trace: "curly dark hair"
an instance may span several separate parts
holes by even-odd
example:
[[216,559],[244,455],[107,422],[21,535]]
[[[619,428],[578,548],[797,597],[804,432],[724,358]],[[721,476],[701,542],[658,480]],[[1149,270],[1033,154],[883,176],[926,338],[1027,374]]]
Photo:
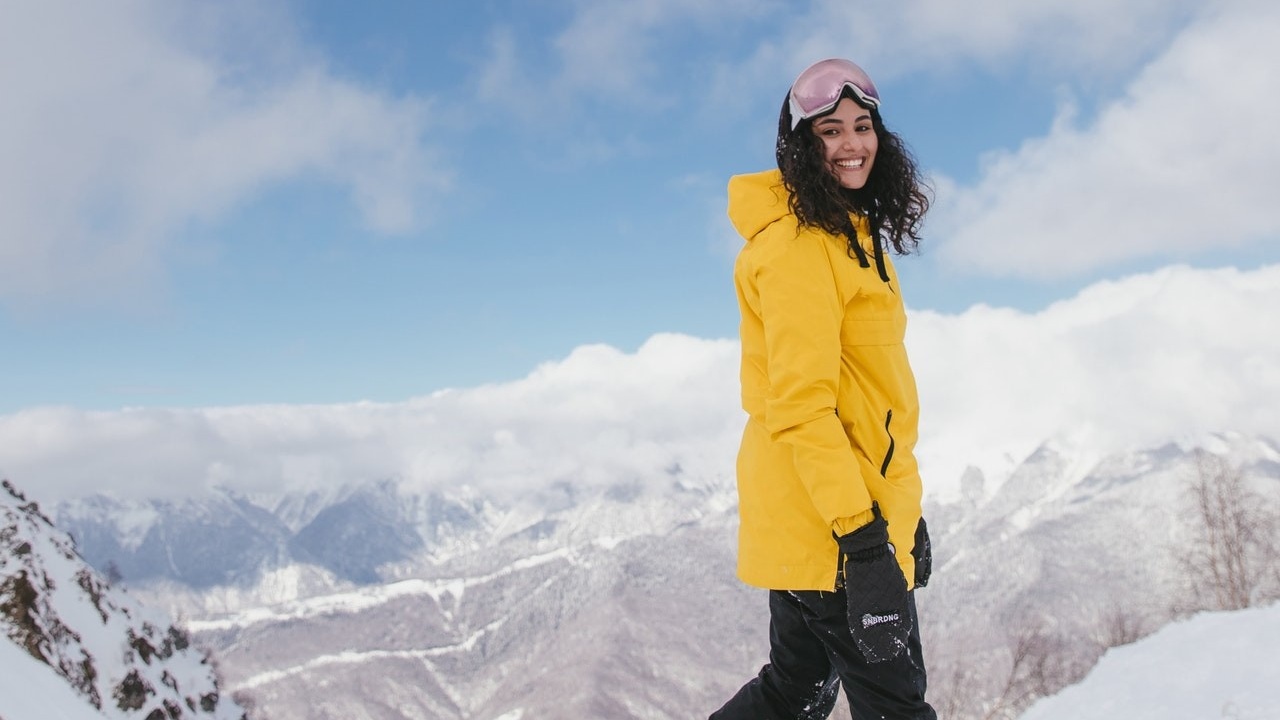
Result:
[[[783,182],[790,195],[791,209],[801,224],[821,229],[848,238],[851,252],[865,268],[868,263],[849,216],[851,212],[867,217],[872,230],[878,265],[882,265],[880,254],[882,240],[886,238],[897,254],[906,255],[918,247],[922,222],[930,204],[930,188],[920,175],[915,159],[900,137],[885,127],[878,109],[870,108],[873,127],[878,140],[878,149],[865,187],[856,190],[844,188],[828,169],[820,139],[811,131],[812,119],[802,120],[793,131],[788,98],[784,98],[779,119],[776,156]],[[847,87],[842,96],[858,101]]]

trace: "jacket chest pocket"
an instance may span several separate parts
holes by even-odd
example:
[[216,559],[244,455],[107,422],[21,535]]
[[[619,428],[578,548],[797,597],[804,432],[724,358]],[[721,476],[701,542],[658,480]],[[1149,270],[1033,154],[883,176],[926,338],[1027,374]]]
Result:
[[904,340],[906,324],[905,310],[900,298],[887,285],[882,283],[858,288],[845,304],[841,333],[841,342],[845,347],[865,345],[869,346],[898,344]]
[[859,346],[872,346],[901,344],[905,337],[905,318],[890,317],[860,318],[846,315],[841,327],[841,344],[848,348],[855,348]]

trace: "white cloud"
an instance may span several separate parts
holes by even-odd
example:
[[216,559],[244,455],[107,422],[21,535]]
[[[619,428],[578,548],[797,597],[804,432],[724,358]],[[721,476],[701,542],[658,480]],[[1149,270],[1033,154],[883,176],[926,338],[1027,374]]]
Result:
[[391,97],[338,78],[293,38],[288,20],[247,2],[190,9],[150,0],[108,4],[54,0],[9,7],[0,26],[0,94],[6,99],[0,133],[0,302],[95,301],[162,276],[174,233],[189,221],[212,219],[267,187],[306,176],[346,186],[370,228],[380,232],[404,232],[418,223],[425,189],[448,184],[447,172],[436,166],[422,138],[430,108],[421,100]]
[[[43,501],[106,489],[125,496],[186,493],[215,484],[255,492],[398,476],[420,487],[469,485],[515,496],[563,483],[582,487],[665,480],[675,468],[694,482],[731,477],[742,418],[737,395],[737,342],[658,334],[632,355],[604,346],[586,346],[516,382],[449,391],[400,403],[87,412],[61,408],[33,408],[0,418],[0,471]],[[1037,314],[977,306],[962,314],[913,313],[908,340],[923,401],[922,439],[918,450],[929,493],[954,493],[966,464],[998,470],[1008,457],[1018,461],[1049,437],[1087,433],[1102,450],[1226,430],[1274,435],[1280,424],[1280,341],[1267,309],[1280,307],[1280,265],[1249,272],[1175,268],[1096,285]]]
[[[709,117],[759,112],[760,103],[776,113],[790,81],[806,66],[822,57],[847,57],[859,63],[879,82],[883,93],[895,79],[920,77],[971,82],[977,77],[1007,76],[1031,67],[1029,76],[1077,90],[1096,92],[1130,76],[1146,58],[1160,49],[1207,4],[1198,0],[1134,0],[1118,3],[1107,0],[1046,0],[1035,2],[992,0],[979,5],[942,0],[869,0],[853,3],[842,0],[813,0],[807,4],[783,4],[774,16],[776,29],[746,59],[729,61],[706,68],[707,81],[698,89],[706,98],[700,112]],[[892,109],[895,102],[890,89],[885,106]],[[992,102],[992,97],[975,97],[974,102]],[[910,92],[908,79],[897,92]],[[1214,6],[1236,0],[1214,0]]]
[[1125,96],[1106,105],[1093,120],[1084,125],[1066,111],[1046,137],[1028,141],[1015,152],[991,157],[975,187],[947,186],[931,225],[931,234],[943,242],[938,258],[947,265],[983,273],[1041,278],[1070,276],[1127,261],[1193,257],[1196,253],[1276,242],[1280,237],[1280,207],[1272,197],[1280,182],[1280,144],[1273,125],[1280,114],[1280,76],[1272,70],[1280,63],[1280,6],[1240,1],[1225,5],[1185,31],[1131,83]]
[[703,57],[697,39],[765,14],[777,5],[769,0],[615,0],[607,2],[578,0],[562,29],[550,37],[520,36],[511,28],[499,28],[490,36],[490,50],[476,77],[479,99],[490,102],[515,102],[543,117],[562,118],[574,108],[593,103],[651,110],[674,103],[687,84],[687,66],[671,67],[671,60]]
[[1046,0],[1028,3],[1017,0],[991,0],[978,5],[939,0],[874,0],[850,4],[841,0],[815,0],[804,14],[787,13],[777,46],[798,70],[819,57],[833,56],[847,57],[887,75],[924,71],[946,76],[960,66],[976,64],[995,68],[1010,61],[1029,61],[1060,71],[1108,73],[1134,62],[1166,39],[1170,31],[1204,3],[1193,0],[1128,0],[1120,4],[1106,0]]
[[909,342],[923,400],[921,465],[947,480],[957,479],[967,463],[996,472],[1010,459],[1020,460],[1048,437],[1086,437],[1087,446],[1109,451],[1230,430],[1274,436],[1280,423],[1280,341],[1269,309],[1280,307],[1280,265],[1244,273],[1234,269],[1198,270],[1178,266],[1117,281],[1099,283],[1036,314],[979,306],[955,316],[926,312],[912,314]]
[[652,480],[674,471],[700,482],[723,470],[733,453],[742,422],[736,407],[736,343],[658,334],[632,355],[604,346],[583,346],[560,362],[546,364],[519,382],[443,392],[401,403],[316,406],[256,406],[200,409],[133,409],[116,412],[87,412],[63,408],[34,408],[0,418],[0,472],[45,500],[106,489],[124,496],[182,494],[217,485],[251,492],[397,477],[418,486],[470,486],[535,492],[560,482],[594,486]]
[[[672,44],[687,41],[680,49],[683,56],[697,59],[701,56],[695,38],[703,32],[719,31],[765,13],[774,5],[766,0],[628,0],[622,2],[592,1],[578,3],[577,12],[570,23],[554,40],[560,67],[559,82],[577,93],[625,101],[631,104],[650,103],[663,97],[669,103],[677,94],[662,86],[660,70]],[[678,68],[673,72],[685,72],[688,68]]]

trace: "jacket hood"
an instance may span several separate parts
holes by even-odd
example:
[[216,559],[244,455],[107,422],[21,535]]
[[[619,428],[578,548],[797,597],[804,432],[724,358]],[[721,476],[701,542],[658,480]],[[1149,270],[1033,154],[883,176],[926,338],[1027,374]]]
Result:
[[749,241],[774,222],[790,214],[789,195],[783,184],[780,171],[776,170],[733,176],[728,184],[728,214],[731,221],[743,238]]
[[[790,195],[782,181],[781,172],[776,170],[732,176],[728,188],[728,214],[737,231],[749,242],[771,224],[785,217],[791,216]],[[872,248],[877,272],[883,282],[890,282],[884,257],[884,251],[879,232],[873,232],[866,218],[862,216],[850,216],[858,241],[850,243],[851,249],[861,267],[869,267],[870,263],[861,241],[869,237]]]

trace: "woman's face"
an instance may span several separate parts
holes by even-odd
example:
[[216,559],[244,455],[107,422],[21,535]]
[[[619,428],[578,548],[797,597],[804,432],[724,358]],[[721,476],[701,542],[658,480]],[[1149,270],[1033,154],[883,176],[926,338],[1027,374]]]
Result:
[[866,183],[873,165],[878,147],[878,139],[873,126],[870,111],[848,98],[842,98],[831,114],[816,119],[812,124],[812,132],[821,139],[827,168],[843,187],[849,189],[861,189]]

